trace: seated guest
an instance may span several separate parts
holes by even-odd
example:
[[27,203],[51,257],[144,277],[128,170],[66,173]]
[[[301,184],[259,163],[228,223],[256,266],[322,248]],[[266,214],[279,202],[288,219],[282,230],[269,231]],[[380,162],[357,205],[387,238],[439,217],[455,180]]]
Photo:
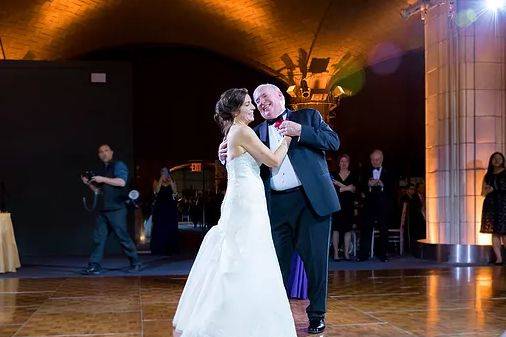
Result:
[[357,261],[363,261],[368,259],[371,251],[371,240],[374,229],[378,229],[380,237],[375,249],[380,260],[384,262],[388,261],[387,255],[388,235],[388,227],[387,220],[392,208],[393,188],[393,180],[390,172],[383,167],[383,154],[381,150],[374,150],[370,156],[371,167],[366,172],[363,180],[364,184],[362,190],[365,196],[364,201],[364,223],[361,230],[360,245],[360,252]]
[[338,194],[341,205],[341,210],[337,212],[333,213],[332,220],[332,242],[334,255],[333,258],[336,262],[340,260],[338,249],[339,247],[339,238],[344,235],[344,256],[345,260],[350,260],[349,253],[352,232],[354,221],[354,205],[357,179],[355,175],[349,170],[350,158],[348,155],[344,154],[339,158],[339,172],[333,175],[333,180],[332,180]]
[[423,239],[427,238],[426,237],[426,202],[425,195],[426,197],[425,190],[425,184],[422,182],[417,182],[415,186],[416,194],[421,203],[421,207],[420,211],[422,215],[423,219],[424,226],[421,227],[420,237],[418,238]]
[[177,206],[173,196],[177,193],[177,187],[175,182],[172,178],[167,168],[163,167],[161,171],[160,179],[153,181],[153,190],[155,197],[152,219],[153,223],[150,245],[151,253],[157,255],[166,255],[176,253],[179,247],[178,236],[178,229]]

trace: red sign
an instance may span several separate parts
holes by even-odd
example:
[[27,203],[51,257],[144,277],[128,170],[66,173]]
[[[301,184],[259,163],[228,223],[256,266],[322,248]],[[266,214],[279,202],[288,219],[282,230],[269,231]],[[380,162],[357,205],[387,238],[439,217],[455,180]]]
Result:
[[191,163],[191,172],[201,172],[202,170],[202,163]]

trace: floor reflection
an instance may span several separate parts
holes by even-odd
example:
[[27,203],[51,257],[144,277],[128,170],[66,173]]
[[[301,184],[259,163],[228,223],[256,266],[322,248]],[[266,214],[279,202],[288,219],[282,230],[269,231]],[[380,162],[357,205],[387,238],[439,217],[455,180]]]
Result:
[[[329,294],[326,336],[500,336],[506,329],[506,267],[457,267],[447,269],[351,271],[336,271],[329,274]],[[184,283],[184,277],[114,277],[47,279],[0,279],[0,337],[73,335],[102,336],[180,336],[173,331],[171,323]],[[290,301],[299,336],[308,336],[305,330],[307,324],[305,314],[306,301]]]

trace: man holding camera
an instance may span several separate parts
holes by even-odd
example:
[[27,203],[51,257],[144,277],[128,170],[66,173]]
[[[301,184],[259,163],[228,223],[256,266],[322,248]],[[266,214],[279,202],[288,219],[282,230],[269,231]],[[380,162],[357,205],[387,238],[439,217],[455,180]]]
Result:
[[376,251],[378,256],[383,263],[388,261],[387,253],[388,243],[388,220],[393,206],[392,199],[394,192],[394,180],[389,170],[383,167],[383,151],[376,149],[371,153],[370,157],[371,167],[364,173],[362,190],[364,195],[364,205],[365,217],[364,225],[361,230],[360,247],[359,255],[356,261],[364,261],[368,260],[371,250],[372,236],[376,228],[379,232],[379,239]]
[[102,272],[102,268],[100,264],[103,258],[106,241],[110,232],[114,232],[119,240],[123,250],[129,259],[130,263],[130,267],[127,271],[135,273],[141,271],[141,265],[136,247],[127,230],[127,215],[125,191],[126,183],[128,179],[128,169],[125,163],[118,161],[113,161],[113,151],[109,145],[105,144],[98,147],[98,156],[102,163],[96,175],[90,179],[86,177],[82,176],[82,181],[95,193],[98,198],[97,211],[95,217],[95,227],[93,235],[93,250],[91,254],[88,266],[82,272],[88,275],[97,275]]

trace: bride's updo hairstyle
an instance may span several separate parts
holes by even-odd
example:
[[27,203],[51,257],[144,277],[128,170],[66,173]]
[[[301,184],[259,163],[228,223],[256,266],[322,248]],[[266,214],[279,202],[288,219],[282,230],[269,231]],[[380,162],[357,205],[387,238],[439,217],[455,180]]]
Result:
[[248,93],[247,89],[243,88],[233,88],[227,90],[221,94],[220,98],[216,104],[214,118],[220,127],[221,131],[226,136],[228,132],[238,111],[244,102],[245,98]]

